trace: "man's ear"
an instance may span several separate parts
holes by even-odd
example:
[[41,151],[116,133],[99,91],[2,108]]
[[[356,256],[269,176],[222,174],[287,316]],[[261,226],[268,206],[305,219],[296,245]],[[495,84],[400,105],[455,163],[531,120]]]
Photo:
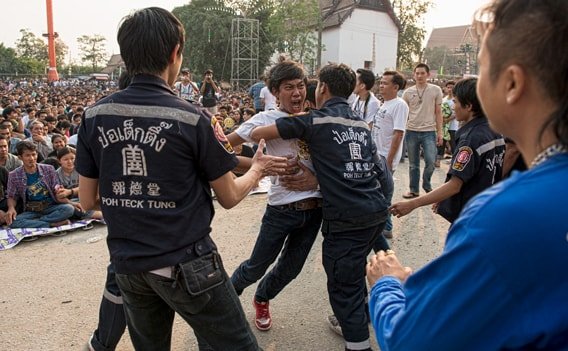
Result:
[[506,95],[506,100],[508,104],[513,104],[517,102],[522,96],[525,92],[526,86],[526,78],[527,76],[525,70],[521,66],[517,65],[511,65],[504,70],[503,77],[504,81],[505,79]]
[[179,42],[174,48],[171,53],[169,58],[169,62],[172,63],[174,63],[177,58],[181,56],[182,53],[180,49],[181,49]]

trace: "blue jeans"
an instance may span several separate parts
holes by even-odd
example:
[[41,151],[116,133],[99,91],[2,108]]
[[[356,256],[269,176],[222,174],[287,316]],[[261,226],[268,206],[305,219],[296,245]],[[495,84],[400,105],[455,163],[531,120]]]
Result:
[[18,214],[10,226],[13,228],[49,228],[51,223],[59,222],[71,218],[75,210],[73,206],[69,204],[54,204],[40,212],[33,212],[29,211]]
[[406,131],[406,136],[405,138],[407,145],[409,164],[410,191],[414,193],[419,193],[420,165],[420,151],[422,146],[425,164],[422,180],[423,181],[422,188],[427,192],[432,191],[431,178],[435,168],[434,166],[437,152],[436,141],[436,132],[432,131],[426,132]]
[[[246,287],[251,285],[264,276],[257,288],[255,295],[257,301],[262,302],[271,300],[289,283],[300,273],[319,231],[322,215],[321,208],[303,211],[298,211],[291,209],[281,209],[271,206],[267,206],[262,222],[259,234],[252,253],[249,259],[240,264],[231,277],[232,284],[239,296]],[[266,270],[276,259],[281,251],[279,260],[269,273],[265,275]]]
[[347,349],[365,349],[371,346],[362,346],[369,343],[368,316],[365,301],[367,294],[365,277],[366,273],[367,256],[377,238],[382,232],[386,218],[387,211],[381,212],[382,219],[381,223],[369,228],[353,230],[347,230],[340,232],[324,232],[323,251],[323,264],[327,277],[327,286],[331,307],[342,329]]
[[123,306],[123,302],[119,288],[117,284],[115,276],[114,266],[111,262],[107,269],[107,277],[105,285],[105,289],[99,311],[99,319],[97,327],[90,342],[94,350],[99,351],[114,351],[122,336],[126,327],[126,318]]
[[129,331],[134,348],[139,351],[169,351],[171,344],[172,328],[175,312],[179,314],[192,328],[196,336],[200,350],[252,350],[256,351],[260,349],[247,321],[238,297],[224,269],[220,267],[224,278],[223,283],[209,290],[196,295],[190,295],[183,286],[183,281],[147,272],[134,274],[116,274],[116,279],[122,293]]

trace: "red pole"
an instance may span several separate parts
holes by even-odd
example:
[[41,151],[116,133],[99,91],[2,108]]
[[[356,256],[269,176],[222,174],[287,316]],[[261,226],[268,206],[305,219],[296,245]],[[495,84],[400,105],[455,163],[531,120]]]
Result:
[[55,43],[55,39],[57,35],[53,29],[53,21],[52,0],[46,0],[47,18],[48,34],[47,32],[48,44],[48,48],[49,66],[47,78],[48,78],[48,82],[51,82],[59,80],[58,73],[56,67]]

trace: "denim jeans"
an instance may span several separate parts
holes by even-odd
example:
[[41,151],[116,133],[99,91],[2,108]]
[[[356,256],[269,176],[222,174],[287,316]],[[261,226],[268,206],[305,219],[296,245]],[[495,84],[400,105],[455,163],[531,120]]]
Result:
[[126,318],[123,306],[123,302],[119,288],[117,284],[115,276],[114,266],[111,262],[107,269],[107,276],[102,300],[100,305],[98,325],[90,342],[92,348],[97,351],[114,351],[122,336],[126,327]]
[[182,283],[174,279],[147,272],[134,274],[116,274],[117,281],[122,293],[129,331],[134,348],[138,351],[169,351],[171,344],[172,328],[175,311],[192,327],[196,336],[200,350],[252,350],[256,351],[260,349],[247,321],[238,297],[224,269],[220,268],[225,279],[222,284],[198,295],[191,295],[182,287]]
[[40,212],[33,212],[29,211],[18,214],[10,226],[13,228],[49,228],[51,223],[59,222],[70,218],[74,212],[74,207],[69,204],[54,204]]
[[377,238],[382,232],[386,218],[387,210],[382,213],[384,217],[381,223],[372,227],[363,229],[324,233],[323,250],[323,263],[327,278],[327,284],[329,299],[333,312],[340,324],[346,344],[347,349],[365,349],[370,348],[369,341],[368,317],[365,302],[367,294],[366,283],[366,270],[367,256]]
[[[232,284],[239,296],[246,287],[251,285],[264,276],[257,288],[255,298],[260,302],[268,301],[272,299],[301,272],[302,268],[319,231],[322,215],[321,208],[303,211],[298,211],[291,209],[281,209],[271,206],[267,206],[257,240],[250,258],[240,264],[231,277]],[[281,251],[279,260],[269,273],[265,275],[267,269],[276,259]]]
[[422,180],[423,181],[422,188],[428,192],[432,190],[431,182],[431,178],[435,168],[434,164],[436,159],[437,150],[436,143],[436,131],[426,132],[407,131],[405,139],[406,139],[408,151],[409,167],[410,191],[415,193],[419,193],[420,165],[420,151],[422,146],[425,164]]

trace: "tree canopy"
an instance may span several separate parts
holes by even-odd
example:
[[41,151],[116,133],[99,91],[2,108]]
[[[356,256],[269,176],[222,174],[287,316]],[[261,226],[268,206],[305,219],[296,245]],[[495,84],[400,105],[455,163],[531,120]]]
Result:
[[422,53],[422,45],[426,32],[423,23],[423,17],[433,5],[432,0],[392,0],[393,8],[402,26],[402,30],[399,34],[398,40],[397,57],[397,68],[403,70],[412,69],[415,63],[421,59]]

